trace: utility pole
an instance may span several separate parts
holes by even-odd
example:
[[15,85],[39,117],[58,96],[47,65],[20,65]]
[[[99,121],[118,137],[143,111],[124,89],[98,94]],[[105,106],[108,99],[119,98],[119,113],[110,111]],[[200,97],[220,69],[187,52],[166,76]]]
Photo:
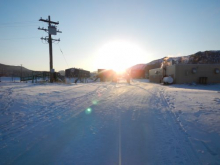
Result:
[[54,39],[50,36],[52,35],[56,35],[58,33],[63,33],[60,31],[56,29],[58,28],[54,25],[58,25],[59,23],[60,22],[55,22],[51,21],[50,17],[49,15],[47,20],[41,18],[38,20],[44,22],[48,23],[48,29],[42,28],[44,27],[40,28],[39,26],[38,30],[42,30],[48,33],[48,37],[44,37],[44,39],[42,36],[41,40],[44,40],[48,42],[49,44],[49,52],[50,68],[50,81],[52,84],[53,80],[54,71],[53,66],[53,61],[52,46],[52,41],[60,41],[60,39]]
[[21,65],[21,74],[20,81],[21,83],[22,75],[22,63]]

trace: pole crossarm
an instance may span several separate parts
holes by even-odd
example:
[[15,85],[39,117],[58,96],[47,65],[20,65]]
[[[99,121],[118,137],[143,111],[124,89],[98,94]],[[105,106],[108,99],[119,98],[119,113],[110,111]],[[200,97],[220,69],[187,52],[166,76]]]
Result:
[[58,33],[62,33],[62,31],[57,30],[56,32]]
[[[40,39],[42,40],[49,41],[49,38],[47,37],[41,37]],[[60,41],[60,39],[53,39],[51,38],[52,41]]]
[[39,21],[45,22],[57,25],[59,24],[59,22],[55,22],[53,21],[47,20],[40,18]]
[[[48,29],[46,29],[42,27],[43,28],[39,27],[38,26],[38,30],[42,30],[46,32],[48,32]],[[62,31],[57,30],[56,32],[58,33],[62,33]]]
[[46,29],[42,27],[43,28],[38,27],[38,30],[42,30],[46,32],[48,32],[48,29]]
[[60,41],[60,39],[50,39],[53,41]]

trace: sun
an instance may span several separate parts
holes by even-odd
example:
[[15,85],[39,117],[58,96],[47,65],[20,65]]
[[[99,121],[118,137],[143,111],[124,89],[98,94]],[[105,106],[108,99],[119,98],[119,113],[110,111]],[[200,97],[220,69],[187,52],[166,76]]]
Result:
[[136,64],[140,63],[144,63],[144,56],[146,56],[143,50],[136,44],[128,41],[120,40],[115,40],[102,45],[98,51],[97,54],[97,56],[95,64],[98,69],[112,69],[117,72],[119,73],[123,72],[128,68]]

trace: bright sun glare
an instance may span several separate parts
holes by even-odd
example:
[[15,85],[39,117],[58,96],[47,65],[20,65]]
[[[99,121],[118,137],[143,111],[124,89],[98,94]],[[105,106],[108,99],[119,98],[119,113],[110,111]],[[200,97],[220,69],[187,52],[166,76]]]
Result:
[[113,41],[106,44],[101,47],[98,52],[98,56],[96,60],[96,65],[98,68],[99,69],[112,69],[116,71],[117,72],[122,72],[126,69],[134,65],[139,63],[143,63],[146,55],[141,48],[137,45],[131,42],[120,40],[116,40],[118,41]]

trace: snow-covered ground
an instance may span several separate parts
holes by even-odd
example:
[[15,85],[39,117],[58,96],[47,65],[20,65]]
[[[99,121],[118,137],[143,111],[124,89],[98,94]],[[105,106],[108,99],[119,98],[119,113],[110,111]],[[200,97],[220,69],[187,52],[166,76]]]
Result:
[[37,84],[26,83],[0,82],[0,164],[48,164],[101,165],[132,165],[161,164],[165,165],[180,164],[220,164],[220,84],[203,86],[201,85],[178,85],[164,86],[147,82],[143,80],[133,80],[130,86],[122,80],[118,83],[100,82],[93,83],[65,84],[35,83]]

